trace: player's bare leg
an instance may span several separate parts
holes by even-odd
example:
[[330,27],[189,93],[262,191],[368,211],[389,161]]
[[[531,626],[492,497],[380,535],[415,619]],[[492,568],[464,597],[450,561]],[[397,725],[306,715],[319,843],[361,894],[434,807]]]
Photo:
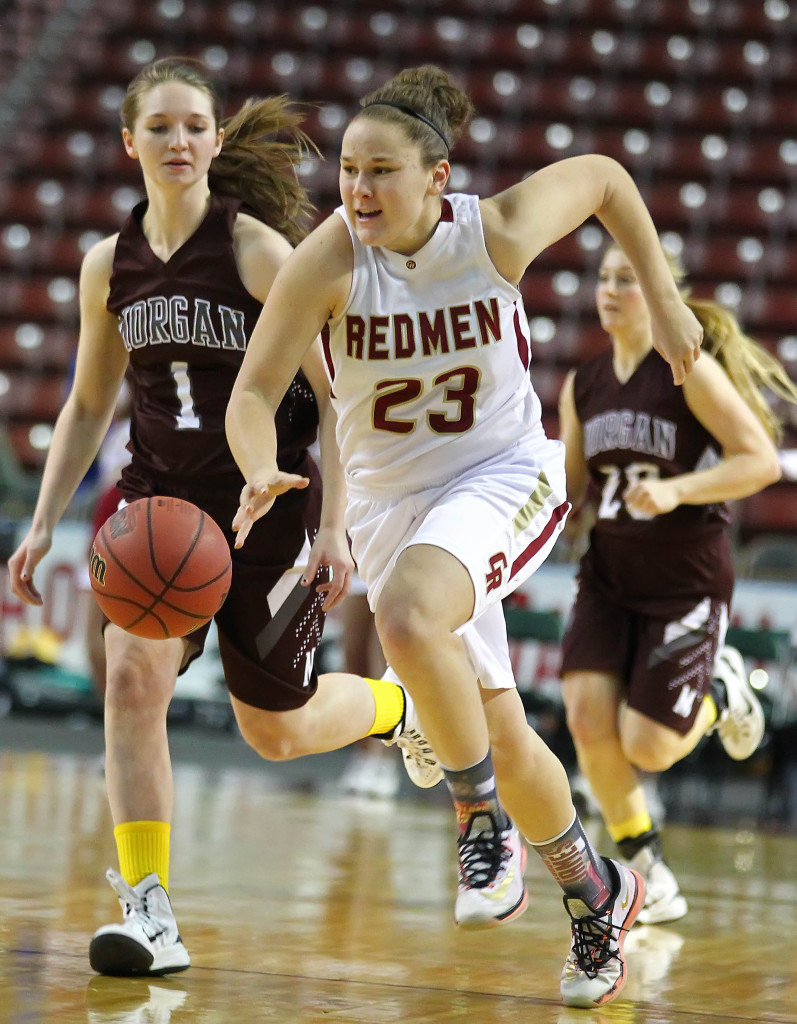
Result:
[[135,637],[110,624],[106,627],[107,685],[105,698],[106,780],[121,871],[108,870],[107,877],[123,908],[124,921],[99,928],[92,940],[89,953],[92,967],[101,973],[120,975],[152,975],[184,970],[191,962],[180,937],[168,897],[169,834],[173,802],[173,783],[166,728],[166,715],[185,648],[183,639],[152,641]]
[[[574,743],[580,768],[586,778],[599,805],[608,831],[624,859],[644,877],[646,884],[646,901],[638,920],[650,924],[676,920],[687,912],[687,905],[674,874],[664,860],[660,835],[653,823],[637,769],[628,756],[618,721],[625,722],[632,716],[635,723],[643,717],[621,704],[619,680],[611,674],[592,672],[573,672],[566,675],[562,686],[568,714],[568,723]],[[656,762],[643,758],[643,768]],[[644,719],[648,726],[657,725],[649,719]]]
[[269,760],[280,761],[338,749],[368,737],[399,746],[409,778],[420,788],[430,788],[442,780],[442,774],[435,756],[418,722],[412,699],[391,672],[386,679],[369,679],[349,673],[326,673],[318,677],[318,690],[306,704],[298,708],[275,712],[251,706],[231,696],[232,705],[243,737],[261,756]]

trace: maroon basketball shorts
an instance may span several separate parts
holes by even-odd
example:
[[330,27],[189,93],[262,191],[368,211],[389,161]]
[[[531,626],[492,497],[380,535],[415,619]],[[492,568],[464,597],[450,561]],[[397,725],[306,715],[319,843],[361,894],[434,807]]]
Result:
[[603,592],[582,584],[575,602],[562,644],[561,674],[580,671],[600,672],[616,676],[623,682],[629,707],[682,735],[688,733],[711,683],[716,650],[723,640],[727,624],[727,604],[716,598],[691,599],[665,616],[641,613],[615,603]]
[[[298,470],[311,478],[310,487],[281,494],[267,515],[255,523],[243,547],[235,550],[231,526],[240,495],[239,481],[204,491],[195,485],[183,486],[160,479],[149,493],[167,494],[191,501],[210,515],[222,529],[231,547],[232,576],[229,594],[215,618],[224,677],[230,693],[246,704],[275,712],[303,706],[317,690],[316,655],[325,622],[321,596],[315,591],[320,579],[306,588],[299,583],[320,520],[321,498],[320,479],[315,464],[309,463]],[[203,651],[210,624],[191,632],[182,671]],[[146,495],[126,493],[128,502]]]

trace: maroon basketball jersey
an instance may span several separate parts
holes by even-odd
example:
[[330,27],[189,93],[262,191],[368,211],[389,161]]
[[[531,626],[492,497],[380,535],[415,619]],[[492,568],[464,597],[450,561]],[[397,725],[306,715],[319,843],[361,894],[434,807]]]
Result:
[[[233,255],[233,228],[241,201],[213,195],[206,218],[183,246],[165,263],[152,252],[141,226],[147,203],[138,204],[125,222],[116,245],[107,309],[119,317],[120,332],[130,358],[132,398],[130,447],[133,461],[123,472],[122,481],[158,477],[179,481],[193,479],[212,485],[216,482],[242,487],[243,481],[227,444],[224,420],[229,397],[251,333],[263,305],[244,289]],[[292,471],[300,464],[317,433],[318,415],[314,394],[301,372],[292,383],[277,413],[278,460],[281,470]]]
[[681,505],[669,513],[649,518],[628,511],[621,497],[628,484],[644,478],[666,478],[710,466],[722,456],[719,444],[690,411],[680,387],[673,385],[671,369],[654,349],[649,352],[626,383],[619,382],[614,372],[611,348],[577,368],[574,380],[575,408],[584,432],[584,449],[592,486],[597,492],[598,516],[593,533],[598,537],[659,541],[679,538],[694,541],[714,535],[730,522],[725,504]]

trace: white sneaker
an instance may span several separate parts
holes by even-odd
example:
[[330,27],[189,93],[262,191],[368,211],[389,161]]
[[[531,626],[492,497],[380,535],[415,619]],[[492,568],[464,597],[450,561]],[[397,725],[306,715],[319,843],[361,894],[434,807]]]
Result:
[[394,756],[380,756],[380,748],[372,748],[371,754],[366,750],[357,750],[352,756],[338,783],[338,787],[341,792],[348,795],[390,800],[397,796],[400,784],[398,761]]
[[459,866],[458,892],[455,905],[455,923],[462,928],[481,928],[499,925],[519,916],[526,910],[528,899],[523,875],[527,855],[525,846],[517,829],[512,825],[503,830],[497,830],[495,818],[490,812],[480,811],[471,816],[467,830],[458,840]]
[[119,898],[124,917],[123,923],[103,926],[94,935],[90,943],[89,957],[92,968],[100,974],[119,976],[158,975],[185,970],[190,964],[190,959],[180,937],[167,893],[159,883],[157,874],[151,873],[132,888],[117,872],[110,869],[106,873],[106,877]]
[[404,766],[411,781],[420,788],[431,788],[443,780],[444,775],[434,751],[422,730],[416,714],[414,704],[407,690],[403,688],[405,703],[404,716],[391,737],[381,741],[386,745],[397,744],[402,754]]
[[639,913],[638,920],[640,924],[658,924],[681,919],[687,912],[688,908],[686,900],[680,892],[679,885],[673,873],[661,857],[657,856],[649,845],[641,848],[629,862],[629,866],[644,878],[646,889],[644,905]]
[[724,684],[727,696],[727,708],[722,711],[714,727],[725,750],[732,759],[741,760],[749,758],[759,746],[764,736],[765,722],[763,709],[752,687],[740,652],[733,647],[725,646],[718,651],[714,666],[714,676]]
[[561,975],[560,990],[565,1005],[588,1008],[606,1003],[618,996],[626,981],[626,970],[623,952],[625,936],[642,908],[645,895],[645,884],[641,875],[616,861],[604,858],[614,882],[612,894],[603,907],[595,911],[579,898],[564,896],[564,905],[571,919],[571,949]]

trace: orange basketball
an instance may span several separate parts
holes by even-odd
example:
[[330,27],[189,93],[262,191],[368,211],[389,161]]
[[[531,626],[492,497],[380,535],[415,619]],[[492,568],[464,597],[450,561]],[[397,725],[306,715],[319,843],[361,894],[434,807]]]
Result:
[[184,636],[205,623],[219,610],[228,593],[231,577],[231,559],[228,544],[219,526],[203,511],[188,501],[168,497],[156,496],[134,501],[109,517],[96,534],[89,557],[90,580],[94,595],[101,609],[114,624],[137,636],[154,639]]

